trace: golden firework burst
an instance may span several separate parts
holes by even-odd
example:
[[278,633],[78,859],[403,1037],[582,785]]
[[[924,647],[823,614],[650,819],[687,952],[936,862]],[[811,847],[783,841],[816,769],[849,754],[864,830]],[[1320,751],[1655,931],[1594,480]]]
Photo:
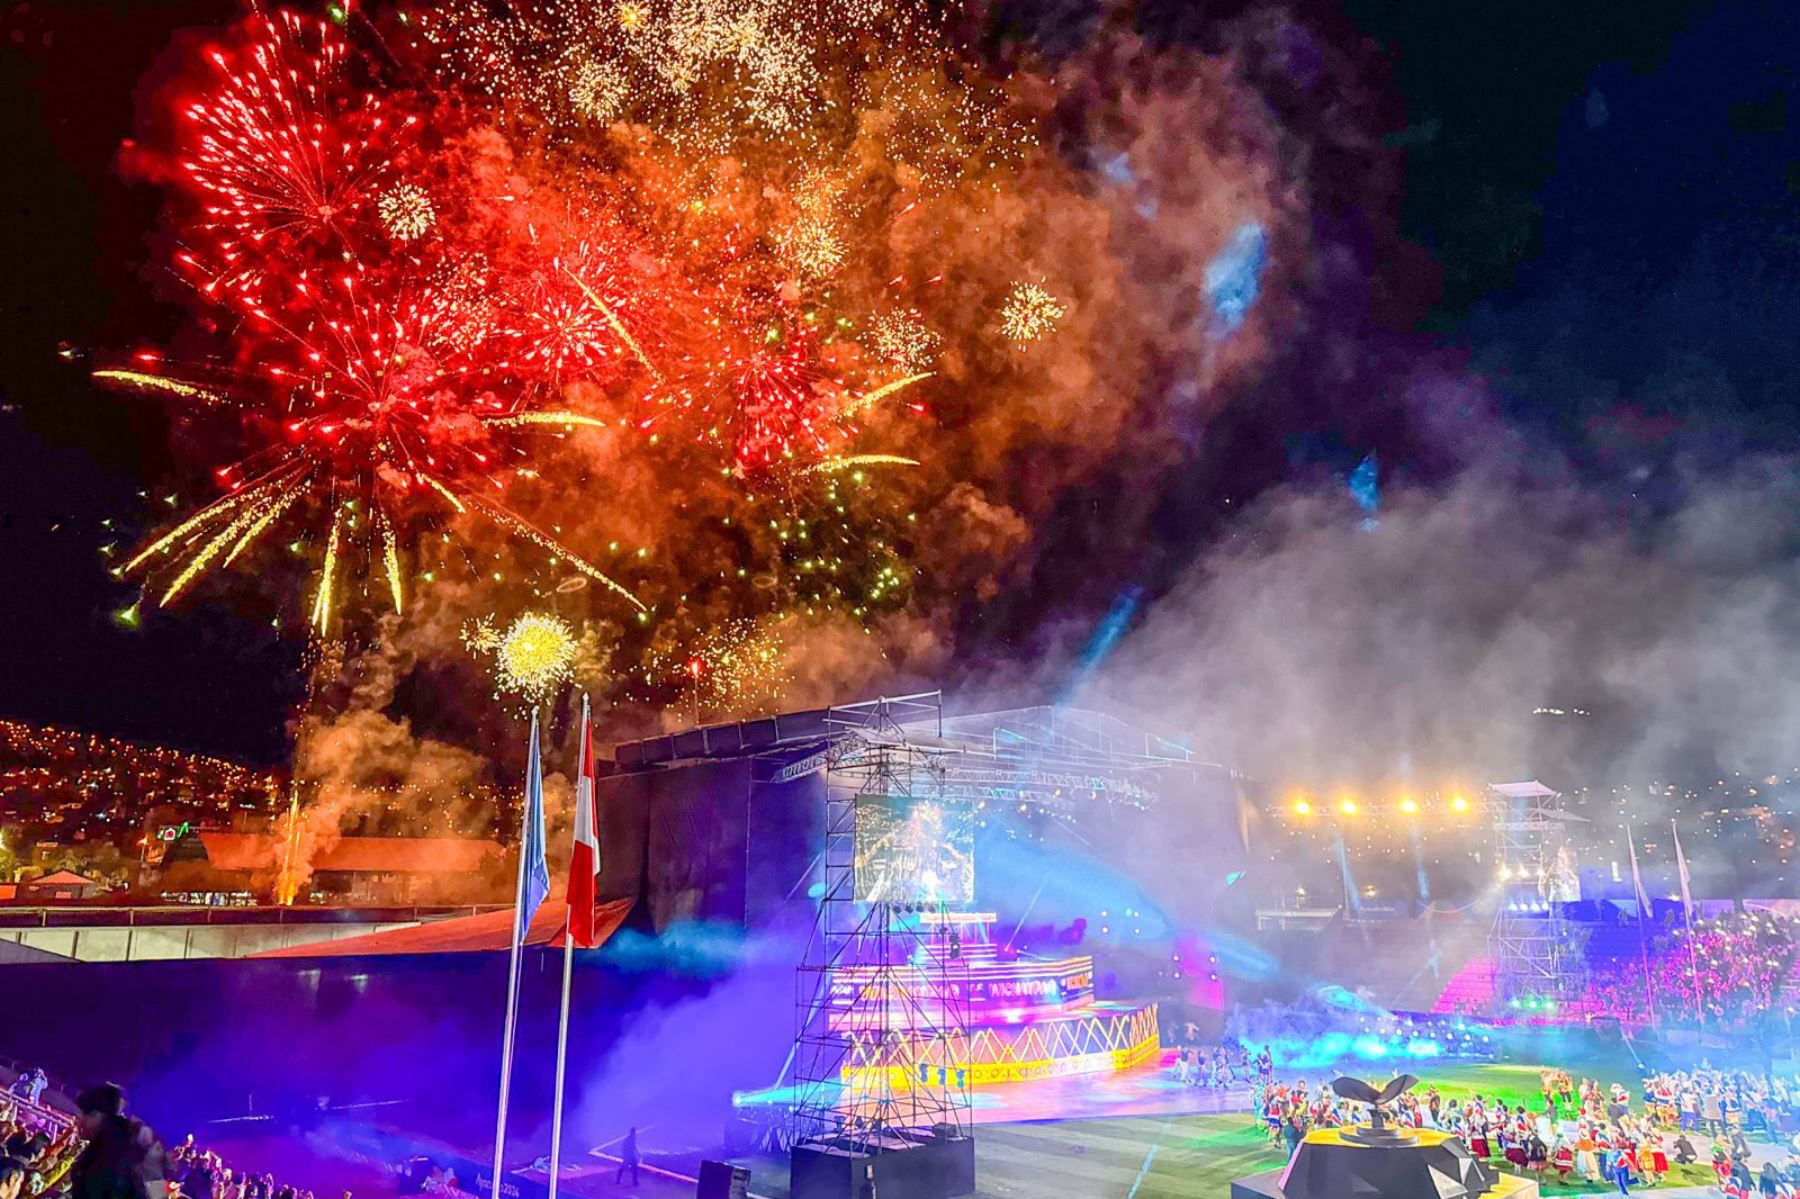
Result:
[[490,618],[482,617],[463,626],[463,643],[472,652],[492,655],[497,693],[517,696],[534,706],[551,698],[571,677],[577,653],[577,639],[569,624],[547,613],[529,612],[520,615],[501,633]]
[[435,222],[435,210],[426,191],[413,183],[400,183],[379,195],[377,202],[377,211],[384,226],[392,237],[400,241],[411,241],[421,237],[431,229]]
[[1001,308],[1000,325],[1003,335],[1016,342],[1027,343],[1038,340],[1053,332],[1065,313],[1064,305],[1050,292],[1037,284],[1021,282],[1012,288]]

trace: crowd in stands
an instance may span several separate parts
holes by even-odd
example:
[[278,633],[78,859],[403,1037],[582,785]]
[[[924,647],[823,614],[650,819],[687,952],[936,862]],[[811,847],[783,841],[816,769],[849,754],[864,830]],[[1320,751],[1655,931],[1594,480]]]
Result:
[[[1722,1192],[1739,1199],[1758,1193],[1768,1199],[1800,1199],[1800,1134],[1787,1139],[1800,1128],[1800,1081],[1705,1069],[1647,1076],[1635,1096],[1619,1083],[1609,1087],[1556,1070],[1542,1070],[1540,1099],[1534,1102],[1473,1093],[1465,1099],[1445,1098],[1434,1084],[1407,1092],[1393,1103],[1391,1116],[1401,1126],[1447,1131],[1462,1138],[1476,1157],[1534,1175],[1541,1181],[1616,1184],[1624,1194],[1633,1186],[1657,1186],[1675,1165],[1709,1165]],[[1322,1082],[1313,1090],[1304,1079],[1288,1084],[1264,1078],[1253,1088],[1253,1107],[1272,1141],[1292,1153],[1309,1130],[1344,1126],[1368,1119],[1366,1106],[1339,1096]],[[1784,1161],[1767,1160],[1759,1170],[1752,1165],[1748,1133],[1754,1129],[1791,1148]]]
[[22,1072],[0,1100],[0,1140],[5,1146],[0,1161],[0,1199],[316,1199],[312,1191],[281,1184],[270,1175],[234,1170],[214,1152],[196,1146],[192,1135],[168,1151],[145,1123],[125,1114],[125,1095],[115,1084],[102,1084],[80,1093],[74,1117],[54,1109],[44,1099],[49,1080],[41,1069]]

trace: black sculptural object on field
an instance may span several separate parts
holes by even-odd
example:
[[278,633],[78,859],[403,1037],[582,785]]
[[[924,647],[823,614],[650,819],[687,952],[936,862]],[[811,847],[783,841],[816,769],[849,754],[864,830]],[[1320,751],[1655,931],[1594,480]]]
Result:
[[1369,1126],[1315,1129],[1306,1135],[1285,1167],[1233,1180],[1230,1199],[1523,1199],[1538,1192],[1527,1180],[1503,1178],[1473,1157],[1462,1139],[1440,1130],[1415,1130],[1390,1124],[1388,1107],[1419,1080],[1412,1075],[1400,1075],[1379,1089],[1359,1079],[1339,1077],[1330,1086],[1338,1096],[1367,1104],[1372,1112]]
[[1346,1076],[1334,1080],[1331,1085],[1333,1091],[1342,1097],[1368,1104],[1371,1112],[1371,1124],[1365,1129],[1356,1129],[1345,1133],[1346,1139],[1368,1144],[1400,1144],[1412,1139],[1410,1130],[1398,1129],[1386,1123],[1385,1105],[1390,1104],[1419,1081],[1415,1075],[1403,1074],[1394,1078],[1379,1091],[1364,1081]]

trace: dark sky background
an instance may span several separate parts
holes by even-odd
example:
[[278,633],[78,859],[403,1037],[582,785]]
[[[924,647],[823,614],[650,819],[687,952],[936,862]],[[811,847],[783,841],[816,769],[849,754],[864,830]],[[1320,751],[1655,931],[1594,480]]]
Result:
[[[1795,346],[1800,340],[1800,115],[1800,9],[1785,3],[1514,2],[1486,5],[1352,0],[1304,7],[1323,37],[1371,41],[1398,119],[1385,135],[1406,154],[1401,234],[1427,251],[1437,270],[1407,274],[1425,330],[1487,380],[1509,418],[1553,440],[1597,479],[1643,475],[1671,445],[1728,458],[1753,447],[1790,449],[1800,425]],[[120,140],[133,132],[139,81],[159,67],[177,30],[230,18],[232,3],[124,1],[110,4],[19,4],[0,11],[0,82],[5,310],[0,350],[0,714],[274,764],[286,753],[285,721],[299,693],[298,644],[219,605],[196,604],[132,630],[114,621],[136,589],[110,578],[98,545],[132,546],[172,477],[166,429],[156,408],[98,392],[56,354],[60,342],[120,347],[166,339],[183,317],[151,262],[159,196],[146,185],[126,185],[110,168]],[[1178,30],[1245,5],[1145,4],[1146,26]],[[1084,2],[1026,3],[1033,30],[1079,31]],[[1222,439],[1276,436],[1294,414],[1267,410],[1225,422]],[[1405,470],[1408,448],[1365,430],[1351,450],[1380,449],[1385,466]],[[1242,494],[1274,481],[1264,475],[1220,482]]]

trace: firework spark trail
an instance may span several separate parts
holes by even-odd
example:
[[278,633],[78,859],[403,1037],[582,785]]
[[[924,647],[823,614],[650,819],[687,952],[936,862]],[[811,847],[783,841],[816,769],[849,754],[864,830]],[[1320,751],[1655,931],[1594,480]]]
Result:
[[100,382],[113,384],[136,390],[159,393],[211,403],[223,403],[228,398],[224,393],[182,380],[153,373],[124,369],[100,369],[92,372],[91,377]]
[[570,412],[549,411],[521,413],[487,419],[484,423],[493,428],[512,428],[544,425],[606,428],[606,422],[600,419]]
[[217,556],[229,545],[239,542],[262,521],[266,513],[253,504],[243,506],[232,520],[206,540],[197,551],[191,554],[187,563],[165,590],[159,601],[159,606],[166,607],[194,580],[200,576]]
[[152,542],[126,563],[124,571],[130,573],[171,546],[217,521],[236,513],[244,506],[260,499],[286,482],[291,481],[292,471],[289,464],[282,464],[257,480],[207,505]]
[[433,476],[422,474],[418,476],[423,482],[441,495],[459,514],[467,511],[467,505],[442,482]]
[[664,381],[661,373],[656,366],[606,302],[589,284],[564,265],[563,270],[573,280],[618,336],[628,347],[658,383]]
[[228,567],[274,523],[297,500],[304,494],[307,481],[303,478],[289,486],[272,500],[258,519],[247,528],[223,561],[222,566]]
[[910,375],[883,385],[854,399],[846,408],[844,414],[845,418],[850,418],[874,406],[887,397],[932,377],[936,372],[923,372]]
[[602,584],[629,601],[641,612],[648,612],[647,607],[626,588],[548,535],[542,532],[521,517],[489,501],[471,495],[468,502],[496,523],[512,530],[521,536],[558,556],[565,558],[581,573]]
[[386,515],[377,512],[377,526],[382,545],[382,557],[396,615],[403,614],[404,608],[401,565],[393,529]]
[[819,462],[801,473],[808,475],[823,474],[835,474],[866,466],[887,465],[917,467],[921,464],[918,460],[896,455],[872,453],[834,457]]
[[347,522],[349,507],[348,502],[340,502],[334,512],[320,574],[319,586],[310,619],[312,625],[319,634],[323,635],[329,627],[332,611],[332,600],[338,556],[344,528]]

